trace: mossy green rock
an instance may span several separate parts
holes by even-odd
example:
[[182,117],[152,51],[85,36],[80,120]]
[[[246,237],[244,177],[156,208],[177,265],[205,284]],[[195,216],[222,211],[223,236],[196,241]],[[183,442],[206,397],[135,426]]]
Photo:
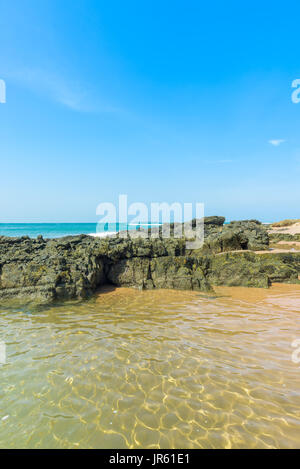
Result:
[[167,257],[145,258],[137,258],[122,260],[110,266],[107,271],[107,280],[111,283],[118,286],[134,286],[143,289],[151,289],[158,288],[173,289],[211,291],[212,289],[199,262],[194,259],[183,257],[165,256]]
[[300,242],[300,234],[295,234],[295,235],[284,233],[271,233],[270,235],[269,233],[270,242],[275,243],[282,241],[295,242]]
[[286,283],[299,283],[298,276],[300,272],[300,253],[290,254],[281,253],[275,254],[276,253],[257,254],[250,252],[233,252],[219,255],[212,257],[208,274],[208,280],[215,285],[255,287],[259,287],[268,288],[273,282]]
[[[205,220],[205,241],[203,247],[197,250],[186,250],[186,238],[145,239],[136,234],[125,240],[121,237],[98,239],[83,235],[53,240],[23,238],[10,238],[0,237],[0,303],[9,300],[28,302],[48,303],[71,299],[84,299],[90,297],[103,283],[110,283],[117,286],[128,286],[143,289],[165,288],[195,290],[207,292],[212,290],[214,285],[230,285],[254,287],[267,287],[273,282],[297,282],[300,271],[300,253],[277,254],[268,252],[269,238],[265,228],[257,221],[234,222],[223,226],[224,220],[221,216]],[[266,254],[256,254],[250,250],[266,250]]]

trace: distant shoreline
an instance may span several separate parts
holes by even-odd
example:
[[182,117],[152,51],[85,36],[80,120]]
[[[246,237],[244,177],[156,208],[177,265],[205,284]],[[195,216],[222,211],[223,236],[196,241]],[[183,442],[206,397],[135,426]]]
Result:
[[[63,222],[61,223],[0,223],[0,236],[10,237],[14,238],[17,237],[28,236],[31,238],[35,239],[40,235],[47,239],[52,239],[61,238],[67,236],[74,236],[82,234],[88,235],[96,238],[100,238],[114,235],[120,231],[133,230],[140,226],[145,227],[150,225],[150,221],[148,224],[141,223],[140,225],[127,224],[120,224],[116,231],[116,224],[108,224],[108,229],[105,231],[105,224],[100,225],[100,232],[98,223],[81,223]],[[156,223],[153,223],[152,226],[160,226]],[[263,223],[263,225],[271,225],[271,223]],[[226,225],[231,222],[225,222]]]

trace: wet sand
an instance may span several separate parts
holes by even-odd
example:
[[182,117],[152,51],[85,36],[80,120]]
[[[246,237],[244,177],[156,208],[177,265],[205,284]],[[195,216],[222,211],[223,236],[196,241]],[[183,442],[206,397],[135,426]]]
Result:
[[0,310],[0,337],[7,345],[7,363],[1,366],[0,447],[17,448],[287,448],[300,448],[300,353],[292,346],[300,336],[300,285],[275,285],[268,290],[257,289],[217,287],[215,296],[183,291],[146,291],[106,288],[94,300],[84,303],[71,303],[38,311],[22,310]]

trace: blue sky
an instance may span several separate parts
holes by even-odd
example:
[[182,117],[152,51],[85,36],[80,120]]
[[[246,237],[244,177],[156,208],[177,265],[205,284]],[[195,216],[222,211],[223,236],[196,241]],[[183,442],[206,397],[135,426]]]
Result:
[[206,215],[219,214],[231,219],[256,218],[266,221],[300,216],[300,104],[291,103],[292,81],[300,77],[299,34],[299,2],[182,1],[50,0],[0,0],[0,78],[5,80],[7,88],[7,104],[0,104],[1,222],[97,222],[96,207],[100,202],[115,202],[120,194],[128,194],[129,202],[205,202]]

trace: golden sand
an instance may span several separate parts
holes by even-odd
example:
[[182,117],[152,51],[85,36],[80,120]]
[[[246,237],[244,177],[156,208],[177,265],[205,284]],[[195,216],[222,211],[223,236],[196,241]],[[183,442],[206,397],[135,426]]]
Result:
[[1,384],[0,417],[0,447],[21,448],[291,448],[300,447],[300,365],[297,361],[297,350],[291,346],[300,336],[300,286],[286,285],[275,285],[270,290],[216,287],[216,297],[193,292],[171,291],[144,291],[107,288],[93,301],[31,312],[27,311],[2,310],[0,316],[0,337],[7,345],[7,364],[0,366]]

